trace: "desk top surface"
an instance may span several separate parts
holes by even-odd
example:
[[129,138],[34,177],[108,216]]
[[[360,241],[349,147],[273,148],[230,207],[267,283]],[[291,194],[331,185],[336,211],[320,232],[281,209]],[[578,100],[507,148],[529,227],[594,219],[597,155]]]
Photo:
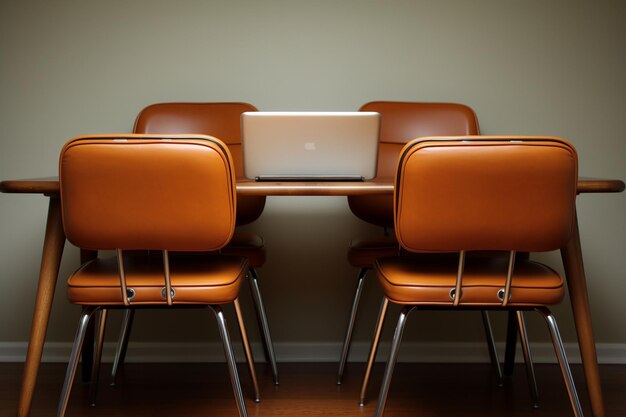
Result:
[[[311,195],[358,195],[389,194],[393,193],[393,178],[378,178],[370,181],[356,182],[259,182],[243,179],[237,181],[237,192],[241,195],[264,195],[268,196]],[[58,177],[47,177],[45,178],[9,180],[0,181],[0,192],[9,193],[43,194],[50,196],[58,195],[59,191]],[[578,193],[616,193],[624,191],[625,183],[621,180],[580,177],[578,183]]]

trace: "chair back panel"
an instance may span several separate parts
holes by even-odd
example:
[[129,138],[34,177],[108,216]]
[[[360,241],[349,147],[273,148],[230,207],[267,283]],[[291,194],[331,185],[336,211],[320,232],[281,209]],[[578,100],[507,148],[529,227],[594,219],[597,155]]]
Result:
[[220,141],[212,137],[196,135],[130,135],[85,136],[74,138],[65,145],[60,156],[59,173],[63,222],[66,235],[69,241],[81,248],[99,250],[122,249],[145,249],[181,251],[211,251],[219,249],[228,243],[234,231],[236,207],[235,179],[231,157],[227,147]]
[[[418,137],[426,136],[475,135],[479,134],[478,120],[473,110],[465,105],[453,103],[392,102],[385,101],[378,101],[365,104],[358,110],[363,111],[373,111],[381,114],[381,125],[379,149],[377,172],[377,177],[394,177],[400,152],[407,142]],[[393,198],[389,196],[349,196],[348,201],[350,209],[356,216],[369,223],[385,227],[393,227]]]
[[547,137],[498,137],[486,136],[478,138],[465,137],[442,140],[438,138],[421,138],[413,141],[404,148],[399,161],[394,199],[395,203],[396,236],[403,247],[410,251],[512,250],[527,252],[546,251],[561,248],[570,236],[574,219],[577,178],[577,156],[573,147],[562,139]]
[[[232,102],[214,103],[208,103],[157,103],[144,108],[137,117],[134,128],[134,133],[155,134],[197,134],[214,136],[226,143],[231,153],[233,160],[237,177],[243,177],[243,164],[241,138],[241,113],[249,111],[258,111],[252,104]],[[237,225],[247,224],[255,220],[261,215],[265,205],[266,196],[239,196],[238,200]]]
[[374,101],[363,105],[358,111],[373,111],[381,114],[381,125],[380,142],[405,144],[409,141],[418,137],[428,136],[475,135],[479,133],[478,121],[475,112],[469,107],[462,104],[448,103],[404,102]]

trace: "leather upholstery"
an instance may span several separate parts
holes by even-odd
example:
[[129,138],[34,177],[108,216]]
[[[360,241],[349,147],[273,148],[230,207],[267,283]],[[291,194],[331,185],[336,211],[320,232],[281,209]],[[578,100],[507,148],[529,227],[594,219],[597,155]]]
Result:
[[413,141],[406,146],[400,158],[395,190],[396,235],[401,245],[409,251],[511,250],[526,252],[550,251],[564,246],[572,231],[577,180],[577,154],[571,145],[557,138],[499,137],[481,137],[479,141],[461,137],[450,140],[440,140],[436,138],[423,138]]
[[[172,304],[220,304],[232,302],[237,297],[242,281],[247,273],[247,261],[244,257],[204,254],[170,254],[170,269],[172,287],[175,292]],[[119,273],[115,256],[93,260],[85,264],[68,279],[67,296],[72,303],[83,305],[124,305],[121,295]],[[135,294],[131,301],[131,305],[168,305],[162,294],[164,284],[162,255],[158,254],[124,256],[127,288],[133,290]]]
[[[134,128],[134,133],[172,134],[191,133],[209,135],[219,138],[229,147],[233,160],[237,177],[243,177],[243,168],[240,115],[244,112],[258,110],[248,103],[231,103],[160,103],[151,105],[143,109],[137,117]],[[237,225],[247,224],[257,219],[261,214],[264,208],[266,196],[237,196]]]
[[66,144],[61,153],[59,166],[60,188],[64,229],[69,241],[81,248],[98,250],[115,249],[165,249],[175,251],[210,251],[219,249],[228,243],[234,231],[236,207],[235,179],[232,171],[232,162],[228,149],[219,140],[206,136],[181,135],[172,140],[158,136],[129,134],[120,136],[103,135],[74,138]]
[[[381,113],[381,128],[378,159],[377,177],[394,177],[400,152],[407,142],[417,137],[437,135],[479,135],[479,128],[476,115],[470,107],[460,104],[446,103],[395,102],[374,101],[363,105],[359,111],[373,111]],[[359,218],[369,223],[383,227],[392,228],[394,223],[393,216],[393,197],[389,195],[366,195],[362,196],[348,196],[350,210]],[[388,256],[398,243],[392,239],[387,239],[390,246],[380,246],[381,240],[376,239],[372,242],[365,240],[356,240],[351,243],[348,253],[348,259],[354,267],[371,267],[377,257]],[[373,246],[379,246],[380,251],[373,250]]]
[[[462,137],[447,140],[439,138],[420,138],[407,144],[400,157],[394,195],[397,240],[405,250],[412,252],[495,250],[530,252],[555,250],[565,245],[573,225],[577,175],[577,156],[573,147],[562,139],[546,137],[485,137],[480,138]],[[378,259],[374,265],[378,278],[387,298],[398,303],[416,305],[453,305],[450,290],[456,286],[458,263],[434,254],[416,260],[406,256]],[[563,296],[563,280],[557,272],[544,265],[520,258],[513,269],[510,306],[532,306],[559,303]],[[462,282],[461,305],[496,306],[502,303],[496,293],[505,286],[507,271],[507,258],[480,256],[466,260]]]
[[[135,291],[132,305],[148,304],[153,305],[168,304],[161,292],[165,285],[165,270],[161,251],[203,251],[198,253],[171,254],[168,258],[175,304],[219,304],[234,301],[249,267],[245,257],[223,255],[216,251],[226,245],[232,237],[235,225],[236,193],[232,160],[227,147],[215,138],[198,135],[142,135],[131,134],[76,137],[65,145],[60,156],[59,170],[61,203],[64,227],[68,240],[77,246],[96,250],[117,249],[131,253],[124,257],[126,287]],[[68,298],[74,303],[86,305],[125,305],[121,295],[120,271],[115,257],[88,261],[68,279]],[[149,252],[134,250],[157,250],[158,257]]]
[[[450,306],[454,303],[449,291],[455,288],[457,276],[458,254],[453,257],[436,254],[429,254],[415,259],[408,257],[398,257],[382,258],[377,261],[375,267],[379,281],[387,298],[394,303],[417,305],[435,305]],[[563,280],[559,274],[547,266],[529,260],[521,260],[516,263],[509,306],[531,306],[558,304],[564,296]],[[507,257],[492,257],[488,258],[470,258],[466,261],[463,282],[461,303],[465,306],[498,306],[502,304],[502,300],[498,298],[498,291],[504,288],[508,262]]]

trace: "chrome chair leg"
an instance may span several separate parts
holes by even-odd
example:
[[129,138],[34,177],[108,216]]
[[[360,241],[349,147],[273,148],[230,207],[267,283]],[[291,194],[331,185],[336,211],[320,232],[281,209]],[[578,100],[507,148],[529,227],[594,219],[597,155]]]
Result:
[[108,310],[102,307],[99,312],[99,317],[96,323],[95,334],[95,342],[96,342],[94,354],[89,395],[89,403],[93,408],[96,404],[96,399],[98,386],[102,352],[103,349],[104,337],[106,326],[106,322]]
[[385,371],[377,405],[375,413],[375,417],[382,417],[393,373],[399,350],[401,340],[408,316],[415,307],[413,306],[404,306],[402,310],[395,330],[389,357]]
[[[364,378],[362,383],[359,401],[360,406],[364,406],[367,388],[376,354],[388,305],[388,300],[384,299],[381,305],[378,318],[377,325],[366,367]],[[486,310],[481,311],[488,344],[489,351],[492,363],[496,370],[497,374],[497,380],[498,386],[502,386],[502,372],[501,370],[493,336],[490,320]]]
[[499,387],[503,387],[503,377],[499,359],[495,344],[492,328],[489,316],[488,311],[484,310],[481,310],[481,314],[489,353],[492,364],[496,371],[496,382]]
[[247,412],[243,395],[237,371],[235,358],[232,347],[231,341],[226,324],[226,320],[220,305],[210,305],[210,307],[214,313],[217,321],[218,327],[222,340],[230,377],[240,417],[247,417]]
[[57,412],[57,417],[63,417],[65,414],[69,398],[79,359],[82,349],[86,331],[90,320],[94,312],[97,311],[98,307],[89,306],[84,308],[79,320],[79,323],[72,349],[62,389]]
[[513,309],[507,312],[507,326],[506,341],[504,362],[503,367],[504,376],[512,376],[514,371],[518,332],[518,326],[516,313]]
[[259,287],[258,276],[254,268],[250,268],[248,275],[250,279],[251,290],[255,307],[260,324],[263,337],[263,342],[272,370],[275,385],[279,385],[279,377],[274,350],[264,306]]
[[350,314],[339,363],[339,366],[337,378],[337,384],[339,385],[342,383],[342,379],[348,355],[355,321],[361,296],[363,290],[365,278],[370,268],[361,268],[358,274],[358,278],[357,285]]
[[539,408],[539,397],[536,379],[534,371],[532,356],[528,340],[525,322],[522,310],[517,310],[516,312],[520,337],[520,340],[525,363],[529,388],[533,404],[533,408]]
[[135,309],[129,308],[124,311],[124,315],[114,359],[111,372],[111,380],[110,385],[113,386],[116,384],[116,378],[119,367],[124,363],[131,329],[134,318]]
[[234,305],[240,332],[244,349],[255,394],[254,400],[258,403],[260,402],[260,393],[256,374],[254,362],[247,335],[240,306],[238,298],[234,300]]
[[359,406],[364,406],[367,388],[371,374],[371,372],[376,355],[387,311],[389,300],[385,297],[384,297],[380,307],[376,328],[369,355],[366,369],[361,387],[359,402]]
[[583,417],[583,412],[575,386],[562,341],[556,320],[548,308],[537,308],[536,310],[543,316],[549,328],[553,344],[567,390],[575,417]]

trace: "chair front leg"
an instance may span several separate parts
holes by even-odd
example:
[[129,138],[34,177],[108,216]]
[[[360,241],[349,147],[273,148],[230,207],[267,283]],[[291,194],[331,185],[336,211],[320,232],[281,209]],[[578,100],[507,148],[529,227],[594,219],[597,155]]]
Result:
[[239,300],[235,298],[234,303],[235,310],[240,332],[245,353],[253,386],[255,392],[255,396],[254,400],[258,403],[260,402],[260,394],[255,368],[255,366],[244,323],[239,302]]
[[266,354],[272,370],[275,385],[279,385],[279,378],[275,354],[268,323],[265,310],[264,304],[262,299],[258,281],[258,276],[254,268],[250,268],[248,275],[257,316],[260,323],[263,339],[263,343]]
[[389,300],[385,297],[384,297],[379,310],[376,328],[369,354],[365,373],[361,388],[359,400],[359,405],[364,406],[367,388],[371,374],[371,372],[375,359],[387,311]]
[[412,306],[404,306],[402,310],[395,330],[390,353],[384,375],[375,415],[377,417],[382,417],[384,410],[389,389],[396,361],[398,356],[400,344],[407,318],[410,313],[416,307]]
[[364,281],[370,268],[361,268],[358,274],[357,284],[355,293],[350,314],[347,328],[340,358],[337,379],[338,386],[342,383],[342,379],[348,355],[355,321],[364,285]]
[[222,341],[230,377],[240,417],[247,417],[247,412],[238,374],[236,364],[235,357],[233,352],[231,340],[229,335],[224,314],[220,306],[218,305],[210,305],[210,307],[214,313],[217,321],[218,327]]
[[547,308],[537,308],[536,310],[544,317],[549,329],[555,351],[567,390],[575,417],[583,417],[583,412],[575,386],[563,344],[555,317],[552,314]]
[[80,318],[71,353],[64,381],[57,411],[57,417],[63,417],[65,414],[72,386],[85,338],[85,334],[91,318],[94,313],[100,307],[94,306],[85,306],[80,317]]

